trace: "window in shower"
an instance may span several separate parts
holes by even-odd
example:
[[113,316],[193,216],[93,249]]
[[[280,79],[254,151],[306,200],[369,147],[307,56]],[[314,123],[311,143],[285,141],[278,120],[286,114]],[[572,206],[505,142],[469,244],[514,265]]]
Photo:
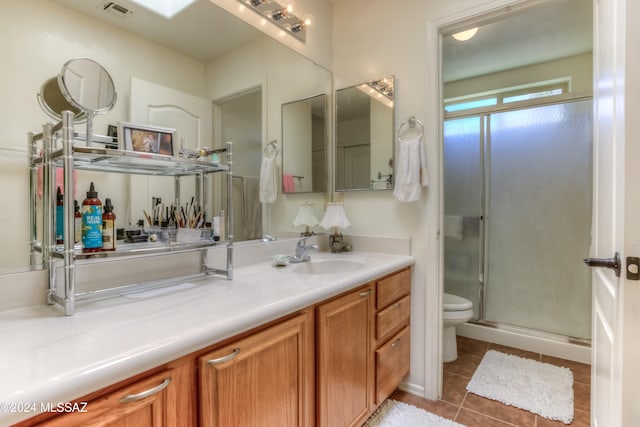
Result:
[[569,91],[569,82],[566,78],[551,82],[539,82],[518,87],[506,88],[498,90],[451,99],[444,100],[445,112],[450,113],[478,108],[529,100],[565,94]]
[[582,258],[588,255],[590,246],[592,166],[592,107],[590,99],[447,120],[444,126],[444,184],[445,188],[444,265],[445,291],[471,299],[476,307],[476,320],[511,325],[583,339],[590,338],[591,287],[589,270],[582,264]]

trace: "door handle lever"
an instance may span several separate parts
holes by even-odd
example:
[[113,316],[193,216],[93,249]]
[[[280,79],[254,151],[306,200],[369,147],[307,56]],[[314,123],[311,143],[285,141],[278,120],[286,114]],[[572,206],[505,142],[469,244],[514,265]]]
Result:
[[620,277],[621,266],[621,262],[620,253],[616,252],[613,258],[583,258],[584,263],[590,267],[604,267],[609,268],[615,271],[616,276]]

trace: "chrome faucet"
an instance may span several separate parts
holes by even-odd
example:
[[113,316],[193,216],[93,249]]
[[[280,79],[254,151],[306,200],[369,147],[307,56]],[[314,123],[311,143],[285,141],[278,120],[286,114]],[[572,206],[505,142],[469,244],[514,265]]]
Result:
[[289,258],[289,263],[297,263],[306,262],[310,260],[309,251],[314,249],[318,249],[318,245],[315,244],[306,246],[306,241],[308,237],[304,236],[298,241],[296,246],[295,255]]

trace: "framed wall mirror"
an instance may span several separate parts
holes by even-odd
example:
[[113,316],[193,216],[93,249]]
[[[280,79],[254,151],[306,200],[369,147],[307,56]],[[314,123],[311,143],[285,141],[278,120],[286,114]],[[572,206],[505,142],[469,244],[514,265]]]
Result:
[[328,133],[326,116],[327,104],[326,95],[322,94],[308,98],[287,103],[282,105],[282,193],[291,193],[325,192],[327,187],[326,177]]
[[335,191],[370,190],[385,190],[393,188],[394,120],[394,92],[395,81],[394,76],[388,76],[336,91],[336,139],[335,162]]
[[[252,113],[252,129],[260,129],[252,136],[251,145],[257,137],[262,144],[281,138],[281,107],[285,103],[331,92],[332,76],[330,72],[277,40],[244,22],[208,0],[198,0],[169,20],[147,9],[126,2],[129,12],[124,16],[116,10],[96,8],[96,3],[83,0],[8,0],[12,13],[0,16],[0,27],[11,33],[21,34],[22,49],[8,49],[6,61],[12,64],[10,78],[0,80],[0,91],[11,98],[13,102],[0,105],[0,115],[6,118],[0,142],[0,188],[7,208],[0,217],[7,226],[4,236],[5,245],[0,248],[0,273],[27,270],[29,260],[29,174],[27,158],[27,131],[40,132],[45,121],[55,121],[38,105],[37,94],[47,80],[58,73],[65,62],[72,58],[91,58],[109,70],[119,98],[111,112],[95,117],[94,134],[107,135],[109,126],[123,121],[178,129],[175,145],[178,149],[183,141],[186,147],[193,148],[196,134],[199,146],[220,147],[228,140],[235,141],[234,153],[242,153],[241,145],[248,140],[238,133],[246,130],[246,117],[239,116],[233,121],[224,119],[224,130],[214,116],[206,131],[187,133],[179,123],[168,123],[165,102],[154,103],[153,116],[131,107],[149,104],[136,98],[146,83],[162,88],[169,94],[172,90],[207,100],[210,110],[213,103],[255,89],[259,91],[260,117]],[[101,198],[111,197],[120,228],[139,218],[143,209],[149,212],[152,196],[161,196],[164,203],[171,202],[171,195],[159,194],[158,186],[173,191],[174,184],[143,183],[143,196],[136,192],[129,176],[85,171],[78,171],[75,199],[82,200],[92,180]],[[291,228],[291,220],[280,212],[287,212],[287,205],[279,190],[278,200],[262,210],[260,219],[264,234]],[[244,177],[258,177],[261,150],[253,148],[243,160],[248,169],[237,170]],[[220,207],[212,206],[210,215],[218,215]],[[85,134],[84,124],[78,124],[76,131]],[[188,198],[186,188],[180,191],[183,201]],[[184,121],[192,120],[192,115],[184,113]]]

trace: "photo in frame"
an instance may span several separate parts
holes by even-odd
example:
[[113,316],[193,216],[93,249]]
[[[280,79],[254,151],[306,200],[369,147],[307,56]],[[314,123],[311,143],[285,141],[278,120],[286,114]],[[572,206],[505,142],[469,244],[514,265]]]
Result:
[[174,156],[174,151],[173,142],[176,129],[122,122],[118,122],[118,143],[119,149],[123,150],[163,155]]

